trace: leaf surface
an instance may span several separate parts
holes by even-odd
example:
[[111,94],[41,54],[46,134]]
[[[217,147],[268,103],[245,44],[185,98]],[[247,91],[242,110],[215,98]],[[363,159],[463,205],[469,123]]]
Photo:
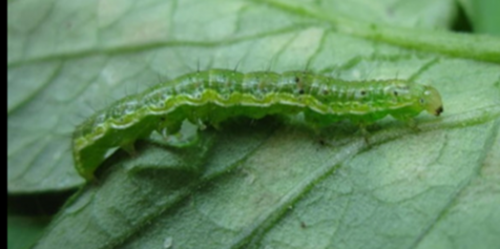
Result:
[[[10,194],[47,192],[83,187],[61,210],[35,248],[333,248],[369,247],[374,248],[490,248],[499,244],[500,218],[496,208],[500,202],[499,128],[500,118],[500,39],[491,37],[448,32],[457,13],[453,1],[408,1],[404,4],[387,1],[222,1],[30,1],[9,1],[8,110],[8,186]],[[371,128],[368,144],[355,126],[342,122],[315,134],[297,122],[283,122],[270,117],[259,121],[238,120],[218,130],[208,129],[200,132],[199,141],[194,147],[174,148],[150,141],[137,142],[138,155],[133,158],[118,150],[100,168],[97,181],[85,184],[73,168],[70,145],[72,129],[86,117],[121,97],[139,92],[153,85],[201,68],[236,68],[244,72],[270,70],[278,72],[306,69],[350,80],[401,78],[435,86],[442,94],[445,112],[439,119],[423,114],[417,118],[419,131],[412,130],[401,123],[388,118]]]

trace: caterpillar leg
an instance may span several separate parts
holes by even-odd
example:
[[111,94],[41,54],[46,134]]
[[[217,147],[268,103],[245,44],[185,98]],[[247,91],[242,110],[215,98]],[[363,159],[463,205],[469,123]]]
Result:
[[417,121],[413,118],[408,118],[406,121],[406,123],[410,129],[411,129],[416,132],[420,132],[421,130],[418,126]]
[[135,157],[137,154],[136,149],[135,151],[134,143],[125,143],[127,144],[123,144],[119,147],[122,149],[126,151],[130,156]]
[[320,134],[322,129],[338,121],[338,117],[333,115],[329,116],[324,116],[326,115],[319,114],[310,110],[305,110],[304,112],[304,116],[305,120],[311,128],[315,133],[316,134]]
[[417,115],[411,114],[403,114],[397,113],[399,114],[392,114],[393,117],[398,120],[405,122],[409,128],[416,132],[420,131],[420,130],[417,125],[417,122],[414,117]]
[[412,131],[417,132],[422,131],[418,127],[417,121],[413,118],[408,118],[403,120],[406,124]]
[[368,125],[369,124],[364,123],[360,123],[359,126],[361,135],[363,136],[364,140],[367,145],[370,145],[370,141],[369,140],[370,134],[367,129]]
[[[200,119],[198,119],[196,125],[197,126],[199,130],[203,130],[207,129],[207,125]],[[217,129],[219,129],[219,127],[220,129],[219,124],[210,124]]]

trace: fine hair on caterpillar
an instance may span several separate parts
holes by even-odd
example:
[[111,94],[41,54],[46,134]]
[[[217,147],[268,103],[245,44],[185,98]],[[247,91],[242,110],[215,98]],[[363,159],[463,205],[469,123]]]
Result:
[[363,126],[370,124],[389,115],[400,120],[409,121],[424,110],[438,117],[443,111],[440,93],[433,87],[399,79],[349,81],[305,71],[290,71],[281,73],[271,72],[256,72],[242,73],[235,70],[217,69],[189,73],[172,80],[153,86],[141,93],[124,97],[102,110],[95,113],[76,128],[73,134],[73,154],[77,171],[86,179],[91,179],[95,170],[103,161],[108,150],[115,147],[130,148],[137,139],[146,138],[155,130],[161,133],[166,129],[168,134],[174,134],[178,132],[183,121],[187,120],[194,124],[204,123],[215,126],[232,117],[243,116],[258,120],[267,115],[294,115],[302,112],[307,123],[314,127],[323,127],[342,120],[348,120]]

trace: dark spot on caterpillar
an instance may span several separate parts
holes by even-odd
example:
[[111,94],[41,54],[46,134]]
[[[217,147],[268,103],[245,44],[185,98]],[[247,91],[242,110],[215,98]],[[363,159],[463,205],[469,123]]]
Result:
[[393,94],[396,96],[398,96],[398,92],[397,91],[393,91]]
[[296,76],[294,80],[295,80],[295,83],[299,83],[300,82],[300,78]]
[[363,96],[366,94],[366,91],[363,90],[359,93]]
[[438,116],[444,111],[444,108],[441,106],[437,108],[435,112],[435,115]]

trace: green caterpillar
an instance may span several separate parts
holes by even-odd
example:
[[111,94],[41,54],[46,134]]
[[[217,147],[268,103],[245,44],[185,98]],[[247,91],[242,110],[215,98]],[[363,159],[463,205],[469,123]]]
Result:
[[103,161],[109,149],[118,147],[130,148],[137,139],[147,137],[155,130],[162,131],[166,129],[169,134],[177,133],[182,122],[186,119],[195,124],[202,122],[216,125],[230,117],[243,116],[258,119],[266,115],[279,114],[289,115],[303,112],[307,122],[317,127],[327,125],[337,121],[347,119],[362,125],[370,124],[388,115],[401,120],[410,120],[424,110],[436,116],[443,112],[441,97],[437,90],[433,87],[396,79],[352,82],[315,74],[309,72],[293,71],[282,73],[263,72],[241,73],[233,70],[213,69],[187,74],[171,81],[153,87],[139,94],[123,98],[104,110],[98,112],[77,127],[73,135],[73,152],[76,168],[80,175],[87,179],[92,179],[94,171]]

